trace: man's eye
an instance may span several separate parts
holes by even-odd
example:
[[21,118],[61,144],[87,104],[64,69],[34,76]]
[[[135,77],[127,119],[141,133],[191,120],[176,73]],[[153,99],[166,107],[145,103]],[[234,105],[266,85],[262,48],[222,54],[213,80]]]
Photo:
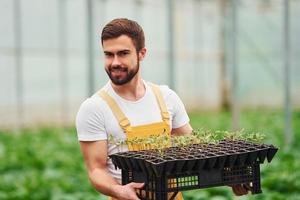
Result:
[[119,56],[125,56],[129,54],[128,52],[121,52],[120,51]]
[[107,53],[106,52],[105,57],[109,58],[113,56],[113,54],[109,54]]

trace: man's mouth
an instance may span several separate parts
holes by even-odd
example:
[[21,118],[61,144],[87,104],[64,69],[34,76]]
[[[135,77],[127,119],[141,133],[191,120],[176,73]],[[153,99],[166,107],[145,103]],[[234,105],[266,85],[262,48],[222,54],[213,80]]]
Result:
[[112,67],[110,71],[113,72],[126,72],[127,70],[127,68],[117,67],[113,67],[113,69]]
[[122,75],[127,72],[127,68],[115,67],[117,68],[111,68],[110,72],[111,72],[112,75],[117,76]]
[[129,67],[118,65],[111,65],[107,67],[109,68],[105,68],[105,70],[107,73],[110,79],[114,84],[118,85],[122,85],[127,83],[133,79],[138,72],[139,70],[139,63],[137,63],[136,67],[132,69],[127,68]]

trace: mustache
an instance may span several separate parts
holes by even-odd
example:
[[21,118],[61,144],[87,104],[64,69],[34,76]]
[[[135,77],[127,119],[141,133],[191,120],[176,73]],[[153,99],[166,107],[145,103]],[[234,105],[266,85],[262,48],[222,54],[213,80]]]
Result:
[[120,66],[122,65],[117,65],[115,66],[111,66],[109,67],[109,71],[115,71],[116,70],[125,72],[129,70],[125,67]]

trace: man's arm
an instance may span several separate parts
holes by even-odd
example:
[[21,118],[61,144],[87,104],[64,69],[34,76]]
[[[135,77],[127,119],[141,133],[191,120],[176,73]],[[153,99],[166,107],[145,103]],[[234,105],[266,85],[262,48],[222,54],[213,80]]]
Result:
[[190,124],[188,122],[187,124],[178,128],[173,128],[171,132],[172,135],[178,135],[176,136],[182,135],[186,135],[191,134],[193,129],[192,128]]
[[130,183],[126,185],[122,186],[111,176],[107,170],[107,140],[102,140],[100,141],[84,142],[82,141],[80,142],[81,148],[87,169],[89,178],[95,189],[105,195],[110,196],[117,199],[128,200],[139,200],[135,192],[135,188],[142,188],[144,184],[142,183]]

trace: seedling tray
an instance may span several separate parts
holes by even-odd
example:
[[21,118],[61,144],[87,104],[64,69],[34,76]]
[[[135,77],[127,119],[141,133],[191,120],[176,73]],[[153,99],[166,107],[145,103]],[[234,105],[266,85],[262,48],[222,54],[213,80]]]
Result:
[[223,140],[216,144],[194,144],[182,147],[173,147],[167,148],[162,151],[154,150],[130,151],[117,153],[110,156],[116,168],[122,169],[122,185],[132,182],[144,182],[145,186],[137,192],[138,196],[143,200],[164,200],[173,199],[178,192],[188,190],[238,184],[247,184],[251,186],[251,194],[261,193],[260,176],[260,165],[266,160],[270,163],[278,149],[272,145],[260,144],[253,143],[240,140],[236,141]]

